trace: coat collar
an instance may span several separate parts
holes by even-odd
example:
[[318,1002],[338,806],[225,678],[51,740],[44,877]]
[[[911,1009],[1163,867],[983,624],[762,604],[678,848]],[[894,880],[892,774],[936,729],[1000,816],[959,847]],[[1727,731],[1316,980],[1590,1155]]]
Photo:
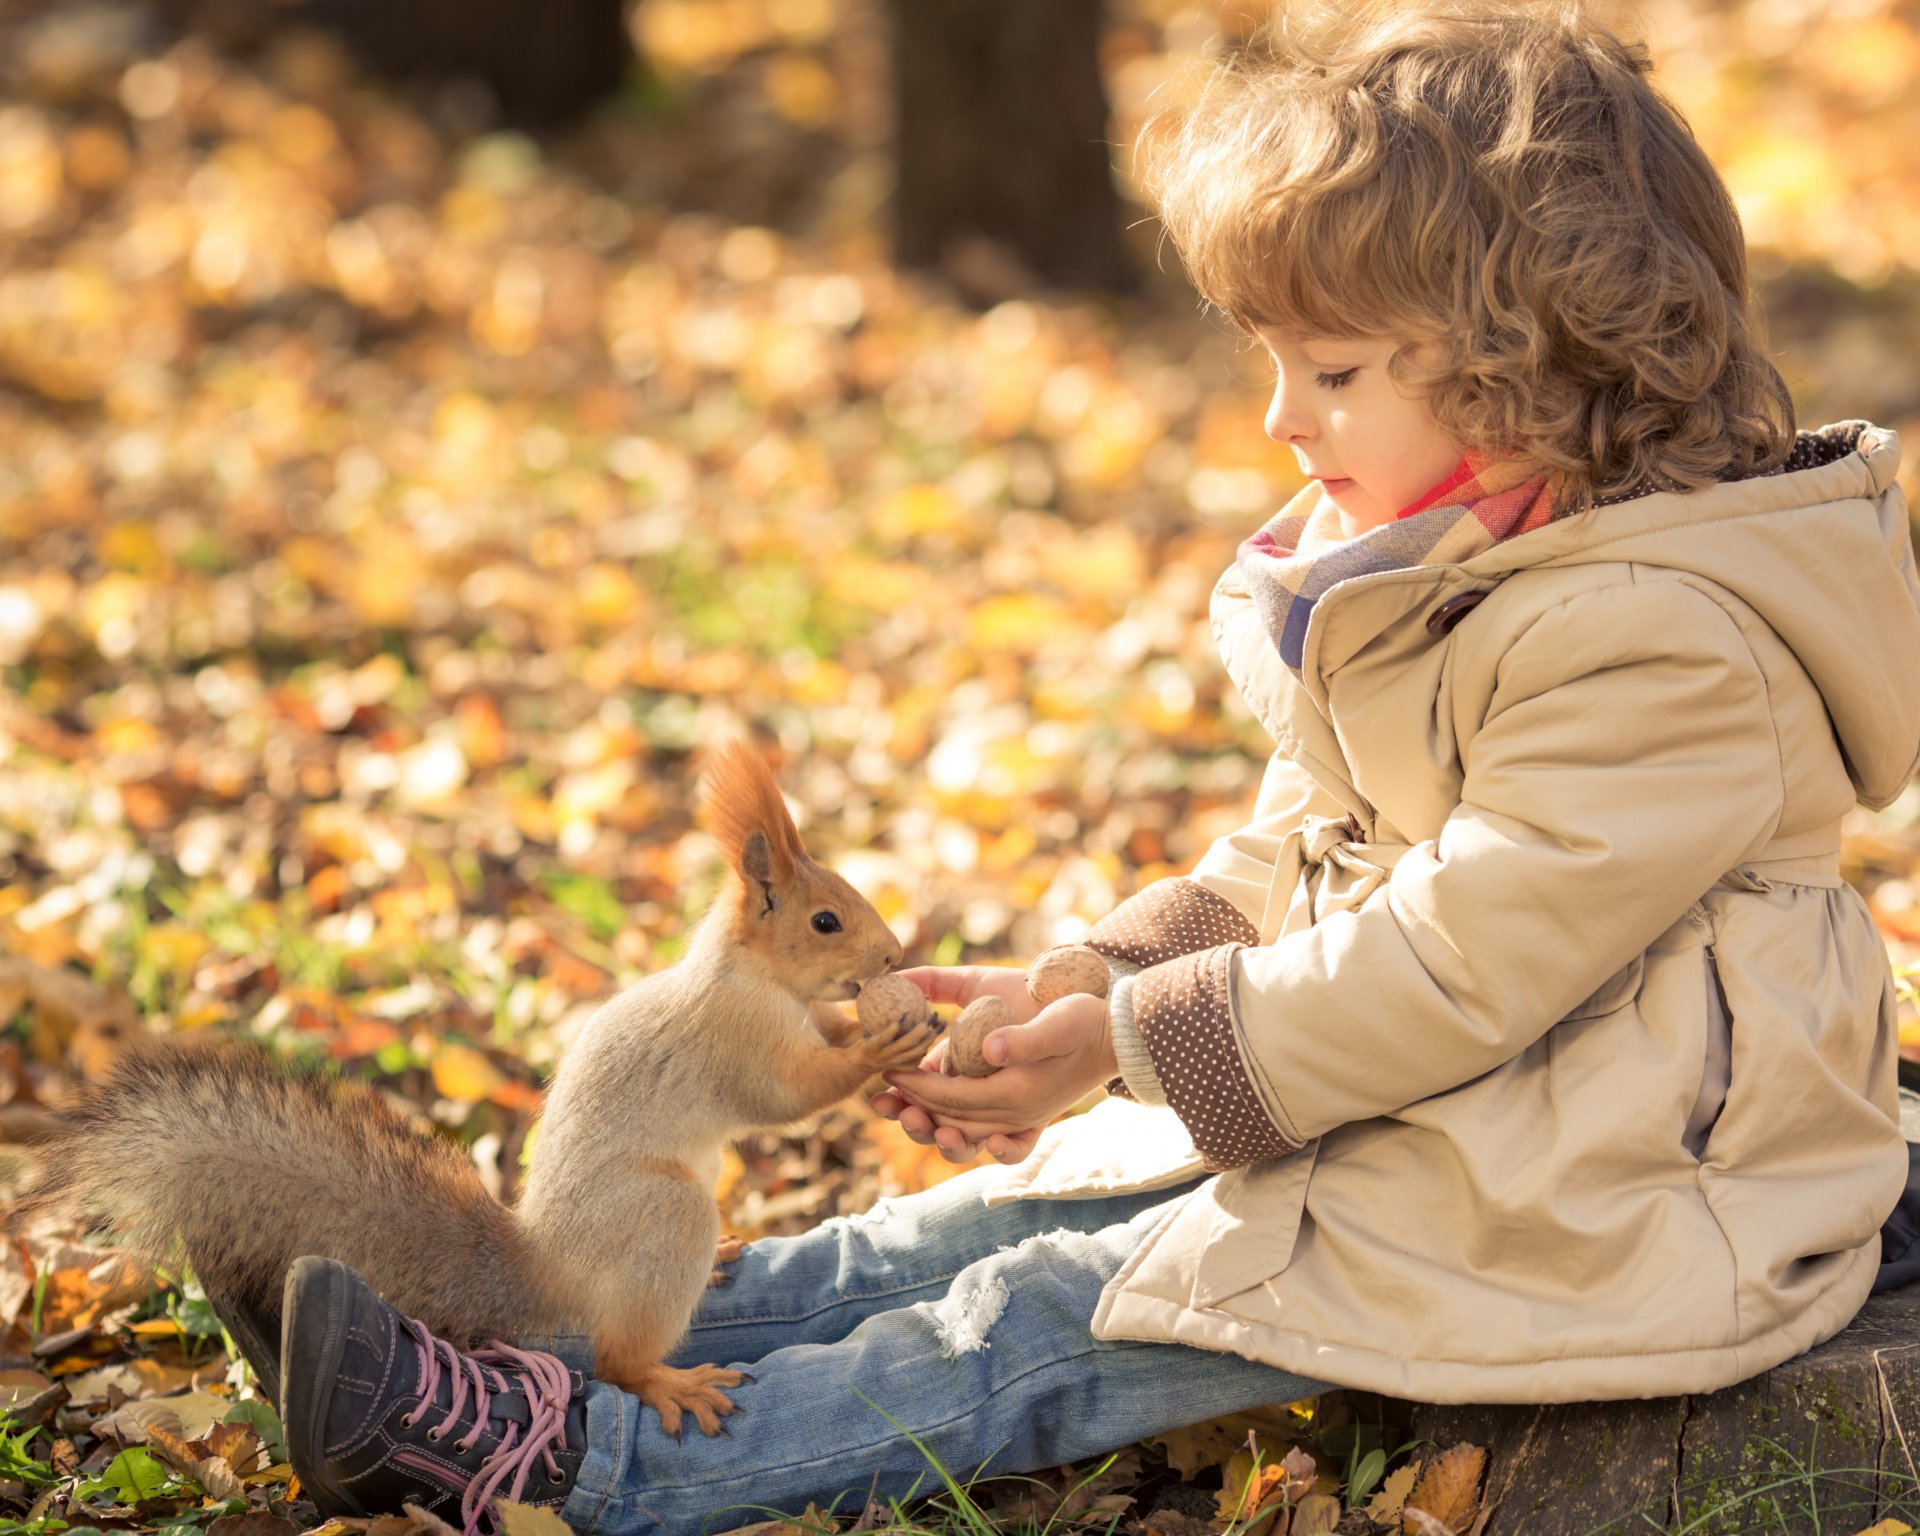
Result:
[[1863,422],[1843,422],[1801,436],[1788,470],[1686,493],[1662,492],[1595,508],[1494,545],[1466,561],[1372,572],[1337,583],[1320,598],[1308,623],[1298,681],[1282,662],[1237,564],[1222,574],[1209,604],[1213,629],[1229,674],[1279,744],[1324,760],[1328,773],[1315,775],[1356,810],[1363,808],[1328,725],[1330,680],[1361,651],[1391,630],[1396,649],[1440,646],[1463,605],[1451,600],[1491,592],[1520,570],[1601,562],[1634,562],[1687,570],[1725,587],[1758,611],[1787,640],[1824,695],[1866,803],[1886,803],[1912,773],[1920,716],[1911,688],[1859,663],[1892,643],[1920,647],[1920,588],[1915,582],[1903,497],[1895,481],[1899,445],[1894,433]]

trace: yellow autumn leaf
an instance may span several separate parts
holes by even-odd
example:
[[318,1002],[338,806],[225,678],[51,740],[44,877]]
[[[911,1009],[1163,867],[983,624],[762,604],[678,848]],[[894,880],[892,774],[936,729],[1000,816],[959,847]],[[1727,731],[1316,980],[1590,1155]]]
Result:
[[901,488],[883,500],[874,513],[873,524],[875,533],[886,541],[897,541],[958,530],[966,517],[965,509],[951,493],[938,485],[918,484]]
[[431,1073],[436,1090],[445,1097],[460,1103],[473,1103],[485,1100],[506,1082],[504,1074],[480,1051],[457,1042],[443,1044],[434,1057]]
[[1373,1495],[1366,1507],[1366,1515],[1377,1525],[1389,1525],[1396,1521],[1416,1483],[1421,1463],[1413,1462],[1388,1475],[1380,1490]]
[[571,1527],[550,1508],[523,1504],[501,1498],[493,1505],[504,1536],[573,1536]]
[[981,649],[1031,652],[1062,633],[1076,628],[1068,607],[1058,599],[1043,593],[1017,592],[990,597],[974,607],[968,618],[968,642]]
[[836,602],[853,604],[885,614],[891,614],[927,600],[930,592],[929,574],[917,565],[903,561],[880,561],[851,555],[829,565],[821,575],[826,595]]
[[122,716],[103,722],[95,733],[95,742],[103,752],[111,755],[124,754],[130,755],[153,749],[161,744],[161,736],[156,727],[148,721],[134,717]]
[[577,610],[587,622],[607,627],[634,624],[643,620],[647,611],[647,599],[625,568],[608,562],[597,562],[581,573],[578,585]]
[[179,922],[169,922],[151,926],[139,941],[142,958],[164,971],[181,972],[192,970],[212,948],[212,942],[205,934]]

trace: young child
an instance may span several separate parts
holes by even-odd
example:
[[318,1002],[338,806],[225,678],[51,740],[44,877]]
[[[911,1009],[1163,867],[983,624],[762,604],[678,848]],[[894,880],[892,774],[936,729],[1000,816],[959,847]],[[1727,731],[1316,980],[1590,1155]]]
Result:
[[[1216,591],[1212,617],[1228,669],[1276,742],[1249,824],[1093,927],[1117,984],[1035,1011],[1016,972],[909,971],[939,1002],[1001,992],[1016,1020],[987,1044],[1007,1065],[983,1080],[901,1072],[877,1106],[957,1159],[983,1148],[1001,1163],[798,1237],[756,1242],[702,1305],[679,1358],[746,1369],[727,1439],[672,1441],[634,1399],[525,1348],[472,1359],[414,1333],[365,1288],[303,1260],[289,1287],[283,1361],[291,1385],[320,1335],[355,1337],[318,1450],[371,1509],[464,1487],[520,1487],[584,1533],[686,1532],[938,1486],[921,1445],[958,1476],[1044,1467],[1210,1416],[1346,1385],[1431,1401],[1554,1401],[1709,1392],[1766,1369],[1840,1330],[1865,1299],[1908,1163],[1896,1120],[1894,991],[1881,939],[1836,862],[1844,814],[1893,800],[1920,757],[1920,598],[1891,434],[1855,421],[1795,435],[1787,391],[1761,351],[1733,203],[1685,127],[1648,84],[1645,52],[1555,8],[1487,1],[1293,24],[1221,76],[1152,161],[1162,217],[1201,292],[1268,348],[1276,374],[1266,425],[1314,482],[1246,542]],[[456,1423],[472,1462],[449,1463],[424,1442]],[[1091,1112],[1040,1130],[1103,1081],[1113,1094]]]

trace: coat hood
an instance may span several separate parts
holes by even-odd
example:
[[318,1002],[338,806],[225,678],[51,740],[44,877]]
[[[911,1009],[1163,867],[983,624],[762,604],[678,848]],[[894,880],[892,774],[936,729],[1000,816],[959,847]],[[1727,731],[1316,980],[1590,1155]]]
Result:
[[[1690,493],[1662,492],[1595,508],[1498,544],[1465,562],[1384,572],[1339,583],[1321,598],[1305,641],[1302,680],[1324,713],[1327,678],[1388,627],[1409,619],[1418,624],[1438,598],[1486,590],[1521,569],[1605,562],[1633,562],[1684,571],[1725,589],[1753,608],[1788,646],[1823,698],[1860,801],[1876,810],[1893,801],[1920,764],[1920,588],[1904,494],[1895,479],[1900,451],[1895,433],[1858,420],[1801,433],[1784,469]],[[1269,715],[1272,691],[1289,680],[1270,643],[1254,677],[1248,628],[1260,623],[1237,569],[1229,569],[1215,593],[1214,619],[1238,682],[1262,716]]]

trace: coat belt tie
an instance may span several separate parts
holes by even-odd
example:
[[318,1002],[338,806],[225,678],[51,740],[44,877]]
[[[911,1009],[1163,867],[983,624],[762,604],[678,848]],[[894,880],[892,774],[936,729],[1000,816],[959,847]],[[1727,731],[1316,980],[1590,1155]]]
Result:
[[1363,840],[1353,819],[1309,815],[1284,840],[1276,860],[1276,872],[1260,927],[1262,945],[1305,930],[1333,913],[1357,909],[1387,880],[1398,861],[1413,845],[1405,843],[1373,843]]

